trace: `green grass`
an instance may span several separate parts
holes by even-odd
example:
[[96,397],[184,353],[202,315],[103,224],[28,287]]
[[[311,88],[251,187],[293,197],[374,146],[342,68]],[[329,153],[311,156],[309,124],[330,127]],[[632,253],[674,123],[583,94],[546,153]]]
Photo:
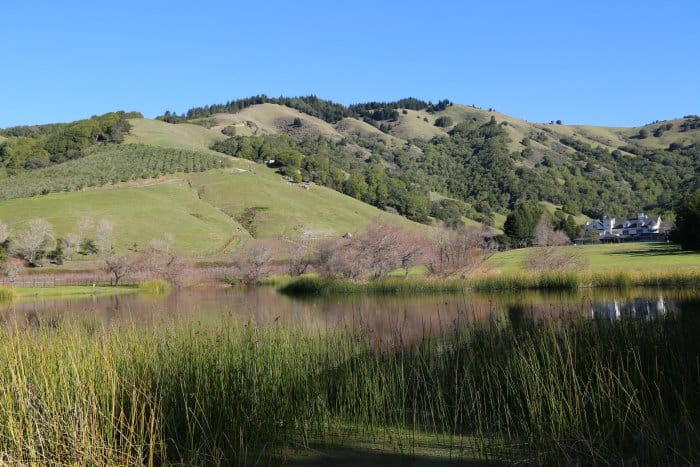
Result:
[[[591,245],[566,246],[561,248],[574,248],[588,263],[582,271],[586,272],[615,271],[664,271],[682,269],[700,269],[700,253],[681,251],[678,246],[674,245],[655,243],[625,243],[621,244]],[[487,266],[505,274],[523,272],[522,263],[527,255],[533,249],[525,248],[496,253],[487,260]]]
[[305,276],[287,281],[278,287],[278,292],[292,296],[324,296],[346,294],[408,295],[417,294],[452,293],[464,292],[468,285],[463,281],[394,278],[391,277],[369,282],[353,282],[348,280],[310,276]]
[[0,327],[0,358],[5,368],[0,374],[0,430],[4,459],[11,464],[32,458],[36,463],[186,465],[272,464],[288,458],[288,447],[310,453],[307,459],[291,456],[302,464],[325,447],[369,462],[366,449],[383,444],[374,460],[422,460],[440,464],[451,461],[501,459],[509,462],[652,465],[699,462],[700,374],[695,366],[700,356],[698,301],[680,303],[681,313],[658,321],[593,322],[588,320],[540,323],[528,320],[517,306],[483,324],[448,329],[413,346],[376,349],[369,334],[341,330],[321,333],[278,326],[262,328],[225,321],[218,325],[187,325],[157,330],[132,327],[103,330],[88,321],[69,324],[32,322],[31,329]]
[[132,129],[125,139],[125,143],[143,144],[168,148],[208,151],[211,144],[217,141],[227,138],[219,132],[202,127],[202,126],[184,123],[175,125],[162,122],[157,120],[143,119],[130,119],[129,121],[132,125]]
[[282,236],[295,237],[299,236],[317,237],[362,231],[370,222],[379,220],[419,228],[417,224],[411,222],[402,217],[391,214],[325,187],[315,186],[308,190],[303,189],[299,184],[289,184],[273,171],[261,165],[241,163],[240,167],[246,168],[241,172],[221,170],[211,171],[199,174],[191,174],[189,178],[193,186],[200,194],[202,199],[233,217],[241,216],[245,209],[254,207],[261,208],[256,215],[254,222],[254,228],[257,238],[274,238]]
[[98,221],[102,218],[110,219],[114,226],[114,236],[118,250],[125,250],[136,243],[138,248],[145,248],[151,239],[162,238],[164,233],[172,233],[175,237],[175,248],[181,251],[197,254],[215,251],[225,246],[235,233],[239,236],[246,236],[239,224],[225,214],[198,198],[196,192],[189,188],[185,181],[171,176],[163,182],[149,186],[127,185],[119,187],[90,189],[83,192],[63,193],[0,202],[0,218],[14,230],[20,230],[29,219],[40,217],[47,220],[53,225],[58,238],[74,230],[77,218],[86,216]]
[[358,282],[340,278],[332,278],[313,276],[305,276],[284,280],[277,279],[269,284],[275,285],[280,293],[292,296],[327,296],[349,294],[401,295],[474,292],[489,293],[537,290],[567,291],[572,292],[585,288],[589,289],[610,288],[619,290],[634,287],[677,289],[694,289],[700,287],[700,269],[696,270],[667,270],[642,272],[626,271],[589,272],[563,271],[539,272],[523,272],[485,275],[463,280],[428,279],[424,277],[388,277],[376,280]]
[[14,298],[24,302],[39,299],[74,298],[99,295],[100,296],[127,294],[136,292],[135,287],[123,286],[116,287],[110,286],[58,286],[54,287],[16,287],[10,290],[14,290]]
[[142,294],[155,297],[164,296],[170,293],[171,289],[170,285],[168,282],[161,279],[152,279],[154,280],[145,281],[138,284],[137,290],[139,294]]
[[0,304],[9,303],[15,300],[17,294],[14,288],[5,286],[0,286]]

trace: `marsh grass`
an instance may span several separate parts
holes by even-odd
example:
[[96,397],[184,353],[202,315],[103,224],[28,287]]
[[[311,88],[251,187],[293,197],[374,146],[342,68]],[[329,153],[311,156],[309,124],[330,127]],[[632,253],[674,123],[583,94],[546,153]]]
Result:
[[171,290],[171,286],[167,281],[160,279],[154,279],[145,281],[138,284],[138,293],[141,294],[156,297],[161,297],[169,294]]
[[363,293],[381,295],[412,295],[438,293],[455,293],[462,292],[467,289],[467,285],[464,281],[452,280],[437,280],[389,277],[367,282],[357,282],[336,278],[330,278],[314,276],[303,276],[298,278],[289,280],[277,288],[280,293],[293,296],[319,296]]
[[424,338],[419,344],[379,351],[368,336],[349,330],[315,332],[285,327],[257,328],[232,322],[210,325],[186,324],[159,330],[127,327],[109,330],[77,324],[0,329],[0,358],[5,368],[0,374],[0,437],[5,458],[11,463],[34,458],[37,463],[183,465],[275,463],[286,445],[309,446],[349,431],[357,439],[391,439],[396,451],[413,456],[418,448],[416,440],[443,446],[445,458],[490,458],[495,451],[508,460],[541,463],[693,463],[699,460],[700,372],[696,363],[700,357],[700,321],[693,313],[700,305],[697,301],[681,303],[681,313],[658,321],[585,321],[540,323],[508,316],[463,328],[446,329],[441,336]]
[[15,290],[11,287],[0,286],[0,304],[5,304],[12,303],[16,299],[16,295]]
[[398,294],[409,295],[439,293],[457,293],[472,291],[483,293],[529,291],[535,290],[573,292],[585,288],[605,288],[623,290],[633,287],[646,287],[676,289],[690,289],[700,287],[700,271],[688,270],[651,272],[616,271],[595,273],[583,273],[560,271],[533,273],[498,274],[486,275],[464,280],[429,279],[410,277],[405,278],[389,277],[373,281],[357,282],[339,278],[331,278],[315,276],[305,276],[276,282],[279,292],[293,296],[318,296],[344,294]]

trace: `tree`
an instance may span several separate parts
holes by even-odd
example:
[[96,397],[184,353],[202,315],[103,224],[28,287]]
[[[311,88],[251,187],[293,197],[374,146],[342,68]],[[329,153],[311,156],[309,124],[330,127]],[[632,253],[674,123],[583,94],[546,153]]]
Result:
[[428,242],[425,248],[427,252],[426,266],[431,274],[446,277],[457,275],[465,276],[479,267],[485,259],[485,252],[483,246],[483,231],[475,228],[461,228],[456,230],[442,230],[435,238]]
[[107,219],[102,218],[100,221],[96,229],[95,236],[95,246],[100,255],[104,255],[111,250],[112,250],[114,241],[113,234],[113,224]]
[[163,279],[172,285],[178,287],[182,286],[186,277],[192,268],[190,261],[186,256],[174,250],[172,247],[175,241],[174,235],[166,233],[163,238],[151,240],[148,246],[141,255],[139,262],[138,268],[153,278]]
[[371,224],[362,232],[351,238],[334,239],[328,240],[320,245],[317,252],[317,267],[320,274],[327,276],[338,276],[350,279],[357,279],[367,275],[373,279],[378,279],[392,271],[403,268],[406,274],[410,268],[418,263],[423,253],[422,242],[407,231],[398,226],[381,222],[376,222]]
[[447,116],[442,116],[438,118],[435,121],[434,125],[437,127],[442,127],[442,128],[451,126],[453,125],[453,121],[451,117]]
[[63,265],[65,257],[65,253],[63,247],[63,239],[59,239],[56,243],[55,249],[47,254],[47,258],[51,260],[54,263],[58,265]]
[[18,255],[24,259],[31,265],[36,266],[39,259],[43,256],[43,252],[54,242],[54,238],[53,227],[46,220],[37,218],[29,221],[27,227],[16,236],[13,247]]
[[291,243],[289,249],[289,272],[290,276],[295,277],[304,274],[315,259],[311,251],[309,244],[303,239],[299,239]]
[[645,139],[648,137],[649,133],[647,129],[643,128],[639,130],[638,134],[638,138],[641,139]]
[[504,233],[512,239],[517,246],[524,247],[532,244],[535,228],[542,214],[542,209],[538,204],[529,202],[520,202],[514,211],[507,216],[504,226]]
[[568,236],[562,230],[555,231],[550,220],[549,216],[545,214],[540,219],[535,227],[533,234],[533,244],[537,246],[559,246],[566,245],[570,243]]
[[683,249],[690,250],[700,250],[700,190],[695,191],[687,194],[683,197],[676,210],[676,223],[672,237],[674,241],[680,244]]
[[9,227],[4,223],[0,220],[0,268],[4,267],[7,262],[8,258],[8,252],[9,238],[10,234]]
[[10,232],[9,228],[6,224],[1,221],[0,222],[0,245],[5,245],[5,244],[8,240],[10,236]]
[[70,257],[74,253],[80,251],[88,233],[94,226],[92,219],[85,217],[81,217],[76,221],[76,225],[74,231],[66,235],[61,241],[64,254],[66,257]]
[[113,286],[118,286],[120,281],[126,276],[136,270],[138,265],[138,260],[132,254],[111,254],[104,258],[104,270],[114,278],[110,282]]
[[257,242],[250,246],[246,245],[240,246],[235,252],[233,256],[233,267],[237,274],[245,283],[250,285],[258,283],[261,278],[269,274],[271,271],[273,259],[272,250],[269,246],[263,243]]

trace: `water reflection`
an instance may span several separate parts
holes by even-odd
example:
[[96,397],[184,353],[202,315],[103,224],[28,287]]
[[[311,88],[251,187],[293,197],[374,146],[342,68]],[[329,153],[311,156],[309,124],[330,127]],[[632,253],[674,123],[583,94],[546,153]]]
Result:
[[540,293],[481,295],[470,294],[396,297],[348,296],[307,300],[300,300],[280,295],[270,289],[241,289],[209,287],[179,291],[163,298],[152,298],[135,295],[126,295],[100,298],[49,300],[0,306],[0,322],[19,327],[57,327],[64,323],[80,323],[89,330],[126,325],[149,326],[168,326],[182,322],[219,324],[232,321],[259,326],[291,325],[319,331],[341,327],[368,333],[383,346],[404,345],[418,340],[427,335],[443,334],[453,329],[477,321],[499,326],[518,326],[535,321],[560,319],[620,319],[631,318],[654,319],[676,311],[678,300],[690,298],[685,294],[639,289],[617,292],[594,290],[573,294],[548,294]]
[[591,317],[595,319],[615,319],[630,318],[650,320],[659,318],[665,315],[668,311],[665,299],[661,296],[654,298],[635,298],[631,300],[609,300],[598,303],[594,303],[591,309]]

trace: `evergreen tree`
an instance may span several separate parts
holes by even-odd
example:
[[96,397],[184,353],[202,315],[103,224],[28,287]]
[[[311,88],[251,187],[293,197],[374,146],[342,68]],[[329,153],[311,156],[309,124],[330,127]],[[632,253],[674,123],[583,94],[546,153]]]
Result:
[[514,241],[515,245],[523,247],[531,245],[533,240],[534,232],[536,225],[543,213],[542,209],[538,204],[530,202],[520,202],[513,212],[507,216],[504,226],[504,233]]
[[676,225],[673,234],[674,241],[680,244],[683,249],[690,250],[700,250],[700,189],[693,192],[686,194],[681,201],[676,211]]

